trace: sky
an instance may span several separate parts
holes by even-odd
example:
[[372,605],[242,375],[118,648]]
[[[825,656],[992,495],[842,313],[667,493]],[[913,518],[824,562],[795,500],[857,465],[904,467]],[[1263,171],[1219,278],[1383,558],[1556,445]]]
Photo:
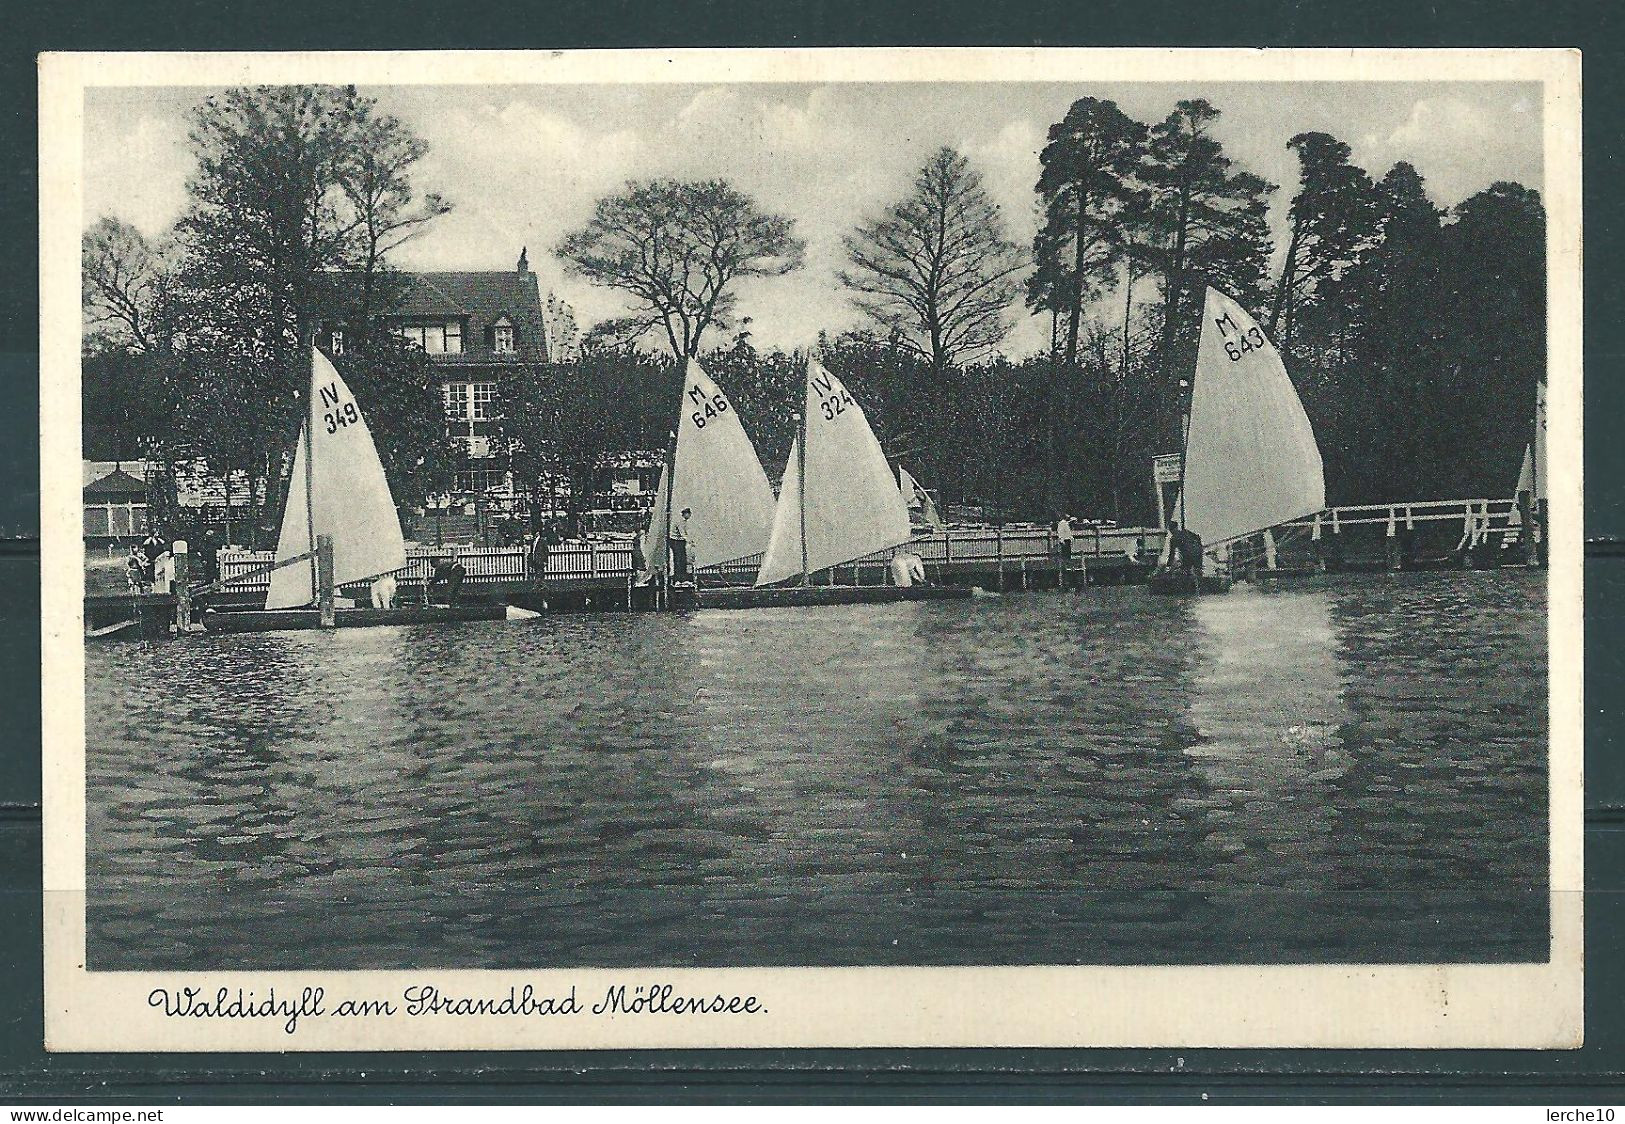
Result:
[[[571,304],[582,327],[628,310],[621,295],[568,276],[550,250],[589,218],[595,201],[631,180],[660,177],[729,179],[767,210],[789,216],[807,245],[806,266],[790,276],[741,283],[740,308],[759,347],[799,347],[862,322],[834,277],[844,263],[842,236],[905,195],[919,166],[941,145],[957,147],[983,176],[1013,239],[1028,244],[1037,226],[1034,186],[1047,130],[1078,96],[1109,98],[1141,122],[1159,122],[1181,98],[1206,98],[1222,112],[1213,132],[1237,164],[1281,186],[1272,199],[1271,226],[1282,231],[1298,168],[1285,142],[1300,131],[1326,131],[1350,144],[1354,161],[1378,177],[1400,159],[1416,165],[1434,202],[1447,208],[1499,179],[1542,188],[1540,87],[1532,83],[969,83],[954,84],[413,86],[361,88],[428,142],[414,179],[422,190],[442,193],[455,209],[394,257],[403,269],[507,269],[525,246],[543,287]],[[187,141],[187,113],[210,89],[102,87],[86,91],[86,224],[110,214],[157,235],[183,213],[192,160]],[[1021,312],[1005,350],[1019,356],[1044,345],[1046,324]]]

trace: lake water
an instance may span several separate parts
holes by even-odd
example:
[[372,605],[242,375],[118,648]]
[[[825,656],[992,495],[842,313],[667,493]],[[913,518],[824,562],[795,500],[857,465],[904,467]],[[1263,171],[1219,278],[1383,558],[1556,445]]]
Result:
[[333,968],[759,965],[1467,961],[1545,960],[1547,945],[1545,574],[1520,571],[1327,577],[1196,600],[1155,597],[1135,587],[864,607],[563,616],[520,622],[93,643],[88,647],[88,950],[91,968]]

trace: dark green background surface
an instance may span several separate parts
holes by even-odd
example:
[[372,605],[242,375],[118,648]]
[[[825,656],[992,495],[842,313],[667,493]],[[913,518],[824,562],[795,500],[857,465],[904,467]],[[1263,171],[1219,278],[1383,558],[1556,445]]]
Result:
[[[1563,1053],[1351,1051],[816,1051],[454,1055],[52,1055],[41,1049],[38,610],[37,561],[0,558],[0,1101],[49,1097],[54,1103],[198,1101],[449,1101],[585,1100],[1134,1102],[1152,1100],[1536,1102],[1561,1105],[1616,1102],[1625,1055],[1625,895],[1625,762],[1620,758],[1625,558],[1598,542],[1587,564],[1586,1047]],[[595,0],[507,6],[484,3],[189,3],[13,5],[0,50],[0,319],[0,524],[22,521],[37,510],[36,52],[41,50],[470,48],[493,47],[951,44],[955,45],[1578,46],[1584,50],[1587,538],[1625,537],[1625,440],[1620,440],[1622,333],[1621,197],[1625,69],[1618,2],[1418,3],[1413,0],[1203,3],[766,3],[628,4]]]

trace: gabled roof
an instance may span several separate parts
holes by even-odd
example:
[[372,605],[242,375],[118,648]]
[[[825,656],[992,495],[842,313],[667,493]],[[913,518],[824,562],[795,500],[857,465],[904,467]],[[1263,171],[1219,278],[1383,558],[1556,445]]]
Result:
[[148,489],[146,483],[116,468],[114,471],[86,485],[83,490],[86,495],[145,495]]
[[[389,318],[446,317],[467,318],[469,325],[461,354],[433,355],[436,363],[524,361],[546,361],[544,319],[537,275],[528,271],[412,272],[402,274],[408,286],[399,303],[386,314]],[[504,315],[516,327],[520,350],[515,356],[492,354],[484,333]]]
[[116,470],[122,470],[137,479],[144,479],[148,472],[148,466],[146,460],[110,460],[102,461],[86,460],[82,461],[82,486],[86,486],[111,474]]

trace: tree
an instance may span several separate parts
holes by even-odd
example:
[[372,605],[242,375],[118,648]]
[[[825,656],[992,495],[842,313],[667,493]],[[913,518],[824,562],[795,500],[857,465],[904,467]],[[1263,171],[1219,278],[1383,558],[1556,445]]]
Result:
[[1271,308],[1268,333],[1278,346],[1290,346],[1292,316],[1297,302],[1313,300],[1315,286],[1324,278],[1334,278],[1355,260],[1375,233],[1375,188],[1366,172],[1350,163],[1350,146],[1323,132],[1295,134],[1287,143],[1300,160],[1300,188],[1289,209],[1290,235],[1286,257]]
[[363,99],[356,101],[348,162],[341,170],[339,182],[358,221],[358,267],[361,289],[358,313],[353,319],[362,338],[369,333],[379,302],[375,286],[389,254],[425,231],[430,222],[450,212],[451,204],[434,192],[417,199],[410,174],[412,168],[427,152],[427,146],[391,115],[377,115],[373,102]]
[[1008,308],[1020,290],[1019,273],[1027,262],[1018,245],[1006,239],[999,210],[968,161],[952,148],[942,147],[919,169],[910,196],[892,206],[881,219],[865,223],[843,241],[853,268],[839,272],[840,281],[855,293],[854,303],[902,346],[928,359],[938,375],[952,363],[995,347],[1009,333]]
[[587,351],[575,362],[532,366],[518,369],[503,385],[502,433],[509,446],[516,479],[535,492],[537,483],[561,474],[569,479],[569,511],[579,516],[584,499],[597,489],[614,461],[626,452],[663,448],[674,416],[680,373],[673,361],[630,352]]
[[233,89],[206,99],[192,114],[191,140],[198,166],[188,185],[192,205],[180,225],[188,249],[190,281],[201,290],[233,289],[254,299],[261,323],[254,331],[270,345],[291,355],[302,346],[319,312],[332,304],[335,279],[356,265],[361,217],[351,204],[344,173],[353,167],[365,101],[351,88],[316,86],[265,86]]
[[110,347],[90,350],[82,359],[82,420],[84,452],[86,459],[124,461],[142,459],[154,454],[171,431],[177,406],[177,360],[174,353]]
[[353,392],[365,403],[368,423],[396,504],[421,504],[427,496],[442,489],[456,468],[456,453],[447,430],[441,378],[422,348],[389,332],[375,332],[358,348],[333,359]]
[[[1374,188],[1375,236],[1358,260],[1335,281],[1325,283],[1328,303],[1340,309],[1339,320],[1347,327],[1331,354],[1330,387],[1318,411],[1337,439],[1326,458],[1334,493],[1362,503],[1401,500],[1427,475],[1423,462],[1430,445],[1424,433],[1433,425],[1431,393],[1440,372],[1439,325],[1423,311],[1441,307],[1441,211],[1428,199],[1422,179],[1411,164],[1400,162]],[[1379,416],[1386,424],[1368,424]]]
[[682,360],[697,355],[706,330],[730,328],[737,303],[736,282],[745,277],[780,276],[801,267],[805,244],[793,237],[791,219],[762,212],[754,201],[721,179],[698,182],[662,180],[629,183],[624,191],[600,199],[588,224],[565,238],[555,250],[571,272],[599,285],[619,289],[633,298],[633,318],[620,326],[638,336],[660,328],[674,356]]
[[1151,129],[1146,160],[1141,173],[1149,191],[1143,222],[1147,235],[1144,255],[1160,275],[1163,301],[1160,359],[1165,369],[1186,367],[1173,352],[1176,334],[1193,335],[1184,315],[1187,296],[1212,283],[1243,304],[1254,304],[1263,283],[1270,250],[1267,209],[1273,186],[1248,172],[1236,170],[1210,131],[1221,113],[1204,99],[1180,101],[1166,119]]
[[135,227],[110,217],[102,217],[82,237],[82,305],[88,322],[95,330],[92,334],[105,346],[129,348],[141,352],[166,351],[172,346],[175,329],[176,253],[172,243],[153,245]]
[[1441,232],[1440,267],[1442,297],[1435,308],[1417,309],[1416,315],[1432,317],[1445,331],[1439,343],[1429,413],[1432,423],[1424,449],[1423,470],[1451,495],[1506,495],[1525,442],[1531,440],[1535,385],[1546,378],[1546,221],[1540,193],[1515,183],[1497,182],[1456,205]]
[[[259,443],[252,466],[280,484],[291,469],[290,450],[303,417],[312,329],[326,319],[354,322],[363,354],[372,313],[391,296],[387,255],[448,208],[433,194],[417,201],[408,174],[426,149],[397,119],[377,112],[376,102],[345,86],[263,86],[233,89],[205,99],[192,113],[191,141],[198,165],[187,186],[192,201],[178,228],[185,254],[186,317],[201,379],[216,378],[221,386],[195,386],[192,393],[232,414],[219,420],[229,430],[239,416]],[[422,395],[385,396],[368,410],[369,422],[380,431],[422,432]],[[400,370],[387,340],[372,358],[385,370]],[[418,453],[433,464],[436,454],[432,444]],[[399,418],[389,416],[397,404],[408,411]]]
[[1067,314],[1067,329],[1064,358],[1069,366],[1077,361],[1080,324],[1084,304],[1093,291],[1112,274],[1119,249],[1120,218],[1136,197],[1135,179],[1144,158],[1145,126],[1124,114],[1114,102],[1087,97],[1074,102],[1064,119],[1049,129],[1048,142],[1040,154],[1041,174],[1035,189],[1042,198],[1045,219],[1034,243],[1035,274],[1029,284],[1028,303],[1036,309]]

